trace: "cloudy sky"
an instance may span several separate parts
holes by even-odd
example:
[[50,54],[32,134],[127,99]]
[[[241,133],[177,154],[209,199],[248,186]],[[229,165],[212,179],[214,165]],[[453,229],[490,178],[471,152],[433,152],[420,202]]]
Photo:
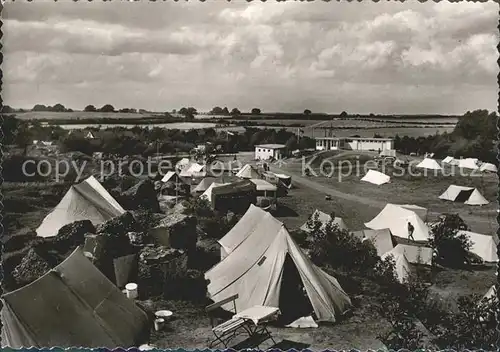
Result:
[[258,106],[264,111],[303,111],[306,107],[316,112],[389,113],[427,113],[460,114],[478,107],[496,111],[497,91],[498,5],[492,2],[485,3],[351,2],[289,2],[285,3],[252,1],[161,2],[44,1],[5,3],[3,12],[4,72],[4,103],[17,108],[29,108],[38,103],[51,105],[59,102],[76,110],[90,104],[101,106],[109,102],[118,108],[131,107],[165,111],[191,105],[204,112],[215,106],[237,107],[244,111]]

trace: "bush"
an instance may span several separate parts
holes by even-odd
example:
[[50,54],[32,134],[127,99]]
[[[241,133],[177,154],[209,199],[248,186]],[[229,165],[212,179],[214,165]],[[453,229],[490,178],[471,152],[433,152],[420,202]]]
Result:
[[376,250],[372,244],[367,241],[362,242],[347,231],[341,229],[331,221],[324,226],[319,220],[317,213],[314,218],[312,218],[307,222],[311,232],[311,259],[318,265],[322,266],[327,264],[334,268],[342,268],[359,272],[366,272],[371,271],[379,259]]
[[[39,174],[45,174],[48,170],[48,166],[45,164],[39,164],[41,169],[37,172],[37,166],[39,159],[30,158],[20,155],[6,155],[3,161],[2,170],[2,174],[4,181],[9,182],[30,182],[41,181],[46,178]],[[23,166],[25,163],[25,172],[23,172]]]
[[469,254],[468,254],[472,244],[465,234],[458,235],[458,230],[468,230],[468,227],[462,219],[456,214],[445,214],[440,217],[440,221],[431,228],[431,238],[429,243],[435,251],[437,255],[436,262],[440,264],[456,267],[462,267],[469,263]]

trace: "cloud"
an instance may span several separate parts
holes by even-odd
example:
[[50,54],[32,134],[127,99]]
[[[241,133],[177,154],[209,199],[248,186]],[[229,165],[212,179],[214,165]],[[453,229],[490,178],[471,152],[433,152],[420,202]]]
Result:
[[[303,104],[313,104],[325,111],[367,111],[382,112],[407,106],[415,112],[461,112],[485,103],[484,97],[496,95],[497,51],[497,10],[494,3],[424,4],[379,3],[281,2],[131,3],[68,3],[64,1],[56,3],[8,3],[4,10],[4,75],[6,103],[33,105],[41,101],[40,89],[57,94],[60,101],[76,101],[71,86],[88,100],[105,98],[119,106],[133,101],[143,106],[139,98],[152,109],[177,108],[183,104],[210,109],[213,105],[260,106],[275,110],[291,111]],[[29,89],[30,95],[18,93],[29,84],[35,84],[38,90]],[[496,108],[493,100],[485,108]],[[422,103],[422,96],[429,102]]]

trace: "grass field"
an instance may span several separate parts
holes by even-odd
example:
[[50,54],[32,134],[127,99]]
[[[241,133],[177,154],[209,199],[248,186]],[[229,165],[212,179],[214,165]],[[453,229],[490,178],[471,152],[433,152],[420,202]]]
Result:
[[45,119],[49,120],[68,119],[87,119],[108,118],[123,119],[134,118],[149,117],[157,115],[161,115],[161,113],[124,113],[118,112],[114,113],[92,112],[76,111],[74,112],[34,112],[16,113],[17,118],[26,120],[31,119]]

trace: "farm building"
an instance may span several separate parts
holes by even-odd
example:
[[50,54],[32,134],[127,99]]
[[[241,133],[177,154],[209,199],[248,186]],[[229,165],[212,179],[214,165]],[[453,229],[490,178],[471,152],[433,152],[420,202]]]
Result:
[[258,160],[268,160],[272,158],[277,159],[281,159],[284,155],[284,153],[285,145],[281,144],[263,144],[261,145],[256,145],[255,148],[255,159]]
[[340,149],[355,150],[375,151],[392,150],[394,149],[394,140],[390,138],[379,138],[357,137],[316,137],[316,150],[336,150]]

